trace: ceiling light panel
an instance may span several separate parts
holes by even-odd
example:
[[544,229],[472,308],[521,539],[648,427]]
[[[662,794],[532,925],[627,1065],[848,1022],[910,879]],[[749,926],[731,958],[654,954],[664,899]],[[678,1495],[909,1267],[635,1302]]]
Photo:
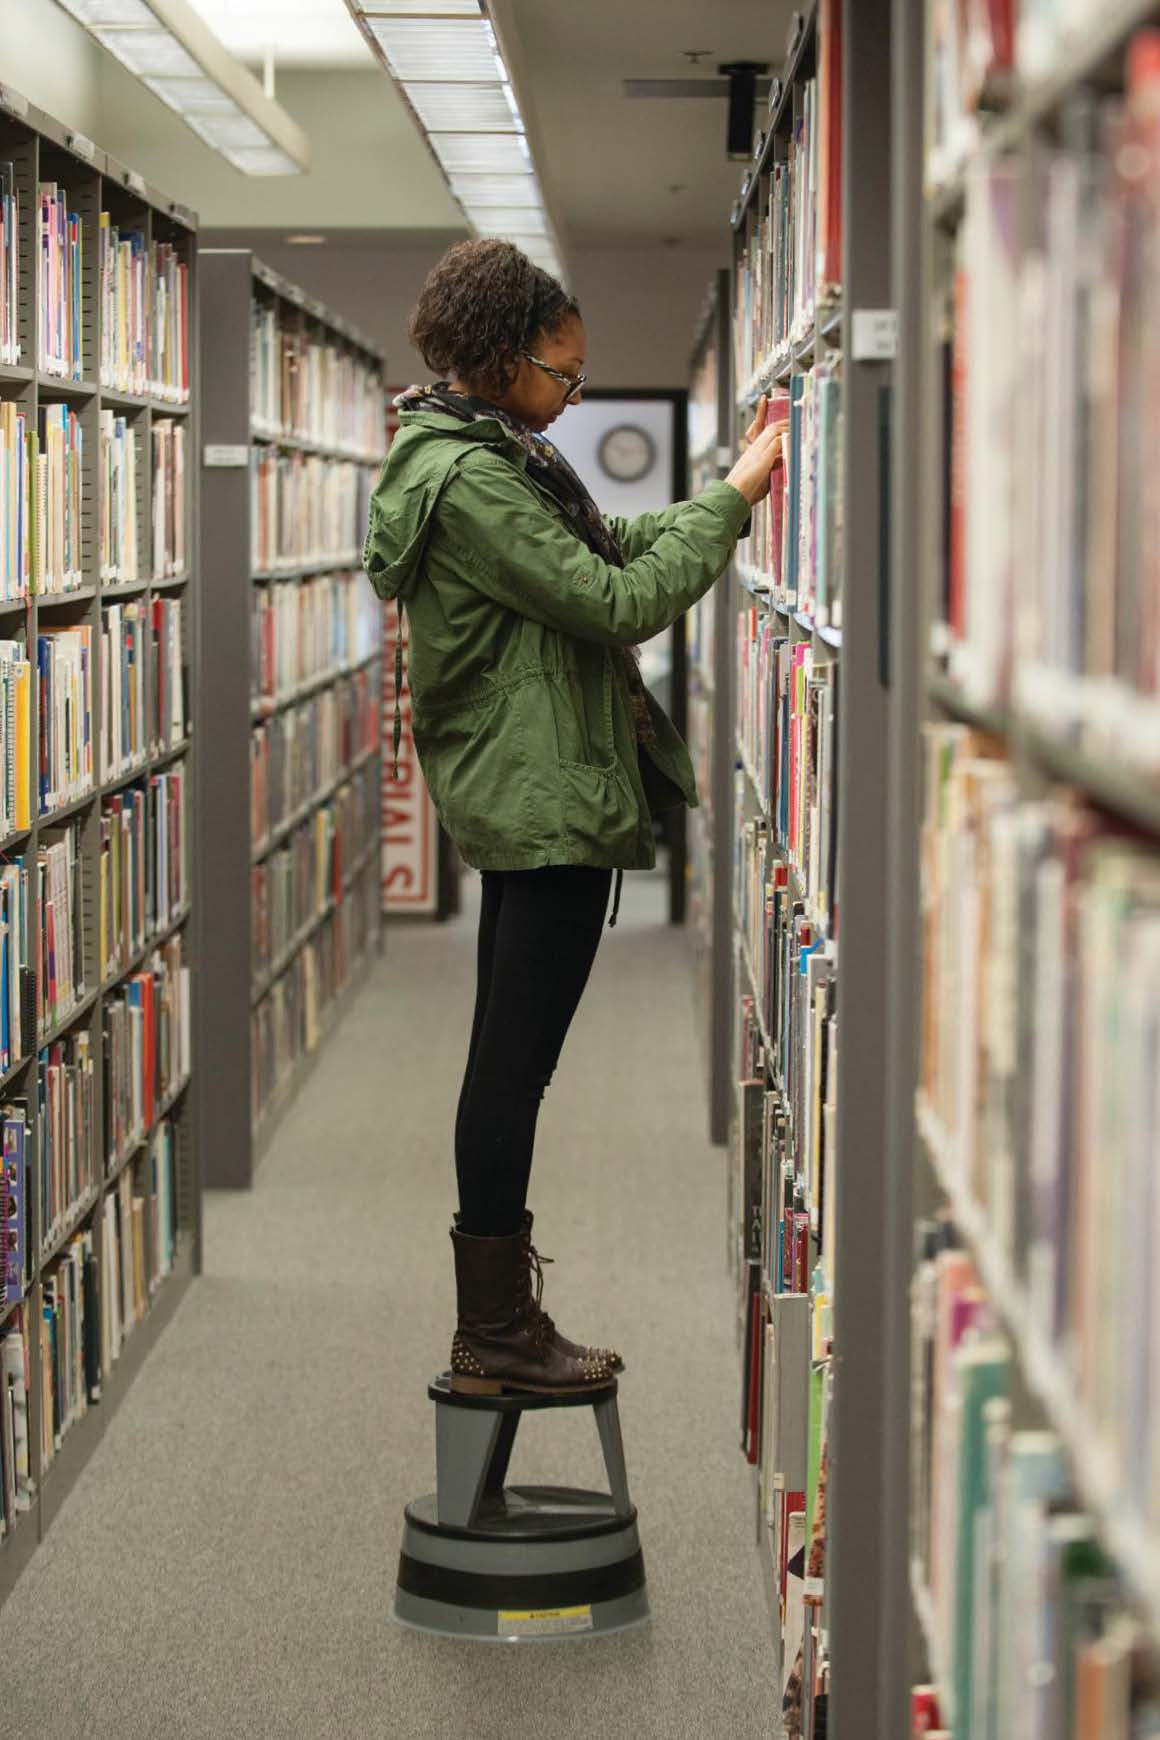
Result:
[[61,0],[61,4],[124,66],[201,137],[246,174],[296,174],[308,166],[309,148],[305,134],[291,116],[268,96],[246,67],[228,52],[190,0]]
[[448,175],[459,173],[520,173],[532,170],[531,155],[523,135],[514,134],[490,136],[483,134],[432,132],[430,141],[437,157]]
[[470,213],[473,223],[482,235],[506,235],[547,236],[546,218],[541,210],[526,208],[492,208],[482,207]]
[[524,174],[453,174],[448,177],[452,193],[461,203],[472,208],[491,206],[539,207],[542,202],[538,182],[531,172]]
[[415,81],[491,83],[508,77],[499,57],[493,33],[487,22],[478,15],[474,18],[433,19],[413,18],[388,19],[368,17],[369,28],[381,46],[392,72],[404,84]]
[[368,0],[358,8],[369,18],[382,17],[414,16],[420,14],[426,17],[480,17],[480,6],[477,0],[423,0],[423,4],[417,0]]
[[519,126],[503,87],[497,83],[491,85],[458,83],[408,83],[402,85],[426,132],[488,132],[507,133]]
[[139,76],[196,78],[201,70],[181,43],[164,29],[135,29],[115,30],[99,26],[93,31],[98,40],[132,72]]

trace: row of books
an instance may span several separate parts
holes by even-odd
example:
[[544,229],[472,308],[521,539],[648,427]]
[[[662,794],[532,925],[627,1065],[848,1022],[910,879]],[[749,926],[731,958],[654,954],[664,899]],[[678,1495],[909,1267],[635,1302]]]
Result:
[[[792,638],[788,619],[752,604],[739,612],[737,622],[737,698],[738,738],[747,777],[773,827],[776,846],[796,875],[797,886],[821,930],[836,931],[837,783],[839,668],[836,661],[817,658],[811,641]],[[738,785],[738,801],[744,801],[745,785]]]
[[831,1356],[832,1316],[829,1262],[830,1226],[816,1216],[822,1173],[808,1186],[798,1170],[791,1112],[749,995],[742,996],[737,1047],[738,1074],[730,1189],[731,1248],[737,1277],[741,1353],[741,1445],[746,1458],[757,1470],[757,1536],[776,1599],[774,1640],[782,1718],[787,1733],[825,1732],[817,1723],[827,1692],[827,1642],[822,1617],[826,1529],[827,1443],[832,1384]]
[[381,455],[384,442],[385,396],[377,371],[361,358],[302,329],[296,314],[288,326],[271,303],[256,300],[253,306],[251,357],[251,402],[253,426],[266,434],[284,435],[376,459]]
[[180,598],[160,597],[107,606],[101,613],[101,659],[102,711],[100,733],[102,778],[113,779],[156,753],[180,744],[185,736],[185,671],[183,659],[184,604]]
[[[1104,748],[1160,769],[1160,589],[1152,561],[1156,540],[1152,461],[1160,431],[1160,400],[1152,390],[1160,296],[1140,264],[1160,243],[1160,151],[1154,118],[1160,98],[1160,32],[1143,32],[1129,45],[1126,96],[1096,105],[1085,95],[1074,99],[1065,130],[1066,147],[1013,160],[972,159],[966,178],[966,216],[959,232],[953,313],[944,349],[947,519],[944,596],[950,670],[975,704],[1013,703],[1053,729],[1083,728]],[[1024,230],[1015,221],[1018,212],[1035,214]]]
[[67,1019],[87,992],[87,969],[84,927],[84,871],[81,853],[80,824],[73,822],[62,827],[53,837],[39,841],[36,862],[39,926],[35,939],[35,982],[39,990],[38,1023],[41,1036]]
[[[1130,1513],[1160,1526],[1160,1381],[1155,1377],[1160,1338],[1153,1181],[1160,1072],[1160,853],[1064,791],[1025,801],[999,743],[955,725],[928,730],[923,869],[924,1017],[921,1086],[948,1165],[985,1214],[990,1237],[1023,1294],[1028,1329],[1059,1354],[1114,1490]],[[1133,1205],[1127,1227],[1104,1204]]]
[[39,367],[46,372],[59,378],[82,379],[84,374],[83,294],[83,223],[77,212],[69,210],[69,193],[55,182],[42,182],[38,188],[38,267]]
[[111,796],[102,806],[100,829],[98,958],[101,982],[122,971],[157,932],[166,930],[188,906],[189,898],[186,804],[187,774],[181,763]]
[[106,211],[99,216],[100,384],[121,392],[182,402],[188,398],[188,270],[174,245],[160,241],[149,244],[140,229],[121,230]]
[[838,363],[826,360],[808,372],[792,374],[788,390],[775,390],[769,397],[766,422],[788,421],[788,429],[778,445],[768,498],[753,511],[751,536],[739,547],[750,583],[768,591],[776,604],[806,614],[820,627],[841,628],[841,576],[845,567],[842,504],[843,389]]
[[105,1151],[111,1166],[131,1147],[143,1141],[152,1129],[163,1101],[178,1090],[189,1077],[191,1049],[190,970],[185,961],[184,935],[179,931],[156,949],[143,970],[126,979],[103,1004],[104,1049]]
[[127,418],[105,408],[100,414],[99,439],[99,570],[101,582],[108,584],[129,584],[137,581],[140,573],[138,525],[136,428]]
[[266,444],[255,444],[251,451],[251,561],[256,573],[333,558],[335,566],[358,562],[367,524],[361,516],[363,501],[359,464],[295,452],[286,453]]
[[338,679],[331,687],[253,727],[251,734],[251,838],[255,850],[261,850],[270,833],[313,799],[362,753],[373,753],[378,741],[379,667],[376,663]]
[[31,593],[57,594],[78,589],[83,583],[83,432],[80,418],[63,404],[41,406],[36,425],[13,401],[0,402],[0,509],[2,513],[2,599],[22,598]]
[[153,454],[152,539],[152,576],[156,579],[185,576],[187,564],[186,523],[186,421],[170,418],[154,418],[151,427]]
[[297,1065],[317,1047],[327,1012],[348,981],[357,963],[364,957],[369,939],[379,933],[380,877],[378,863],[372,858],[336,905],[335,909],[276,979],[251,1013],[252,1098],[250,1111],[255,1128],[287,1086]]
[[0,364],[19,365],[21,358],[20,312],[19,305],[20,266],[20,206],[15,165],[11,160],[0,160]]
[[[48,1470],[70,1429],[100,1397],[102,1372],[111,1370],[130,1328],[144,1316],[149,1297],[172,1267],[176,1243],[176,1134],[167,1118],[153,1132],[148,1153],[127,1168],[105,1196],[94,1222],[77,1230],[42,1275],[37,1333],[40,1380],[39,1470]],[[0,1537],[10,1532],[31,1508],[35,1487],[30,1434],[30,1402],[32,1390],[31,1304],[18,1305],[0,1329]]]
[[378,789],[374,766],[368,762],[334,793],[334,797],[300,824],[282,845],[251,869],[251,924],[253,973],[256,978],[264,978],[293,946],[296,939],[342,897],[344,883],[360,859],[374,847],[379,835]]
[[914,1733],[1024,1737],[1035,1740],[1154,1740],[1160,1732],[1160,1686],[1148,1645],[1091,1518],[1075,1498],[1062,1445],[1050,1430],[1017,1429],[1012,1415],[1016,1386],[1011,1350],[970,1257],[957,1247],[953,1227],[945,1220],[919,1224],[919,1261],[912,1285],[911,1547],[913,1580],[926,1623],[937,1683],[914,1691]]
[[24,1297],[30,1282],[30,1254],[33,1248],[32,1226],[31,1134],[26,1103],[21,1099],[0,1104],[0,1249],[0,1310],[17,1303]]
[[35,989],[32,978],[30,937],[29,880],[24,860],[0,864],[0,1073],[6,1073],[31,1053],[35,1038]]
[[[37,695],[39,740],[38,777],[39,812],[42,817],[92,791],[94,772],[93,739],[93,707],[92,628],[87,624],[75,627],[43,628],[37,636]],[[17,741],[22,732],[17,718]]]
[[360,572],[329,575],[253,588],[251,599],[251,696],[257,702],[274,703],[292,696],[302,685],[368,660],[382,642],[381,606],[364,574]]
[[143,1319],[152,1296],[172,1269],[178,1232],[176,1182],[178,1135],[172,1120],[163,1117],[152,1133],[147,1151],[136,1158],[105,1197],[101,1261],[103,1288],[100,1340],[105,1371],[112,1368],[132,1328]]
[[835,294],[841,275],[841,0],[819,0],[817,75],[793,88],[789,133],[784,152],[775,149],[769,169],[753,196],[742,245],[736,254],[734,285],[734,378],[742,388],[789,343],[803,340],[813,323],[817,306]]

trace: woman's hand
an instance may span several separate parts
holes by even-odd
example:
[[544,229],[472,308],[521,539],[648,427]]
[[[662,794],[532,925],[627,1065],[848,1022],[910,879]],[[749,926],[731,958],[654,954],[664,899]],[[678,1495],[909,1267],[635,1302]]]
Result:
[[763,426],[768,404],[764,394],[759,402],[756,414],[744,437],[745,449],[725,480],[738,489],[753,507],[761,502],[769,493],[771,471],[780,454],[781,439],[788,429],[788,421],[782,420]]

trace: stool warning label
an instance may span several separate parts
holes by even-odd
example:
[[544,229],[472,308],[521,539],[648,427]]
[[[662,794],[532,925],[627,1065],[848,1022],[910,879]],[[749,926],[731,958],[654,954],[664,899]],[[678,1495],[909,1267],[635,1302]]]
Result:
[[546,1635],[593,1630],[592,1608],[590,1604],[565,1608],[529,1610],[500,1610],[498,1614],[498,1635],[510,1637]]

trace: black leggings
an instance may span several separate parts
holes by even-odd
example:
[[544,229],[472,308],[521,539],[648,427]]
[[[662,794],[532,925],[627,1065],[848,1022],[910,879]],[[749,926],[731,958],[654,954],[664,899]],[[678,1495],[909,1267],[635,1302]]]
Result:
[[507,1236],[519,1230],[527,1196],[538,1110],[591,969],[600,937],[610,889],[611,871],[584,867],[557,866],[527,871],[483,872],[478,945],[477,993],[467,1066],[458,1106],[455,1148],[462,1230],[476,1236]]

